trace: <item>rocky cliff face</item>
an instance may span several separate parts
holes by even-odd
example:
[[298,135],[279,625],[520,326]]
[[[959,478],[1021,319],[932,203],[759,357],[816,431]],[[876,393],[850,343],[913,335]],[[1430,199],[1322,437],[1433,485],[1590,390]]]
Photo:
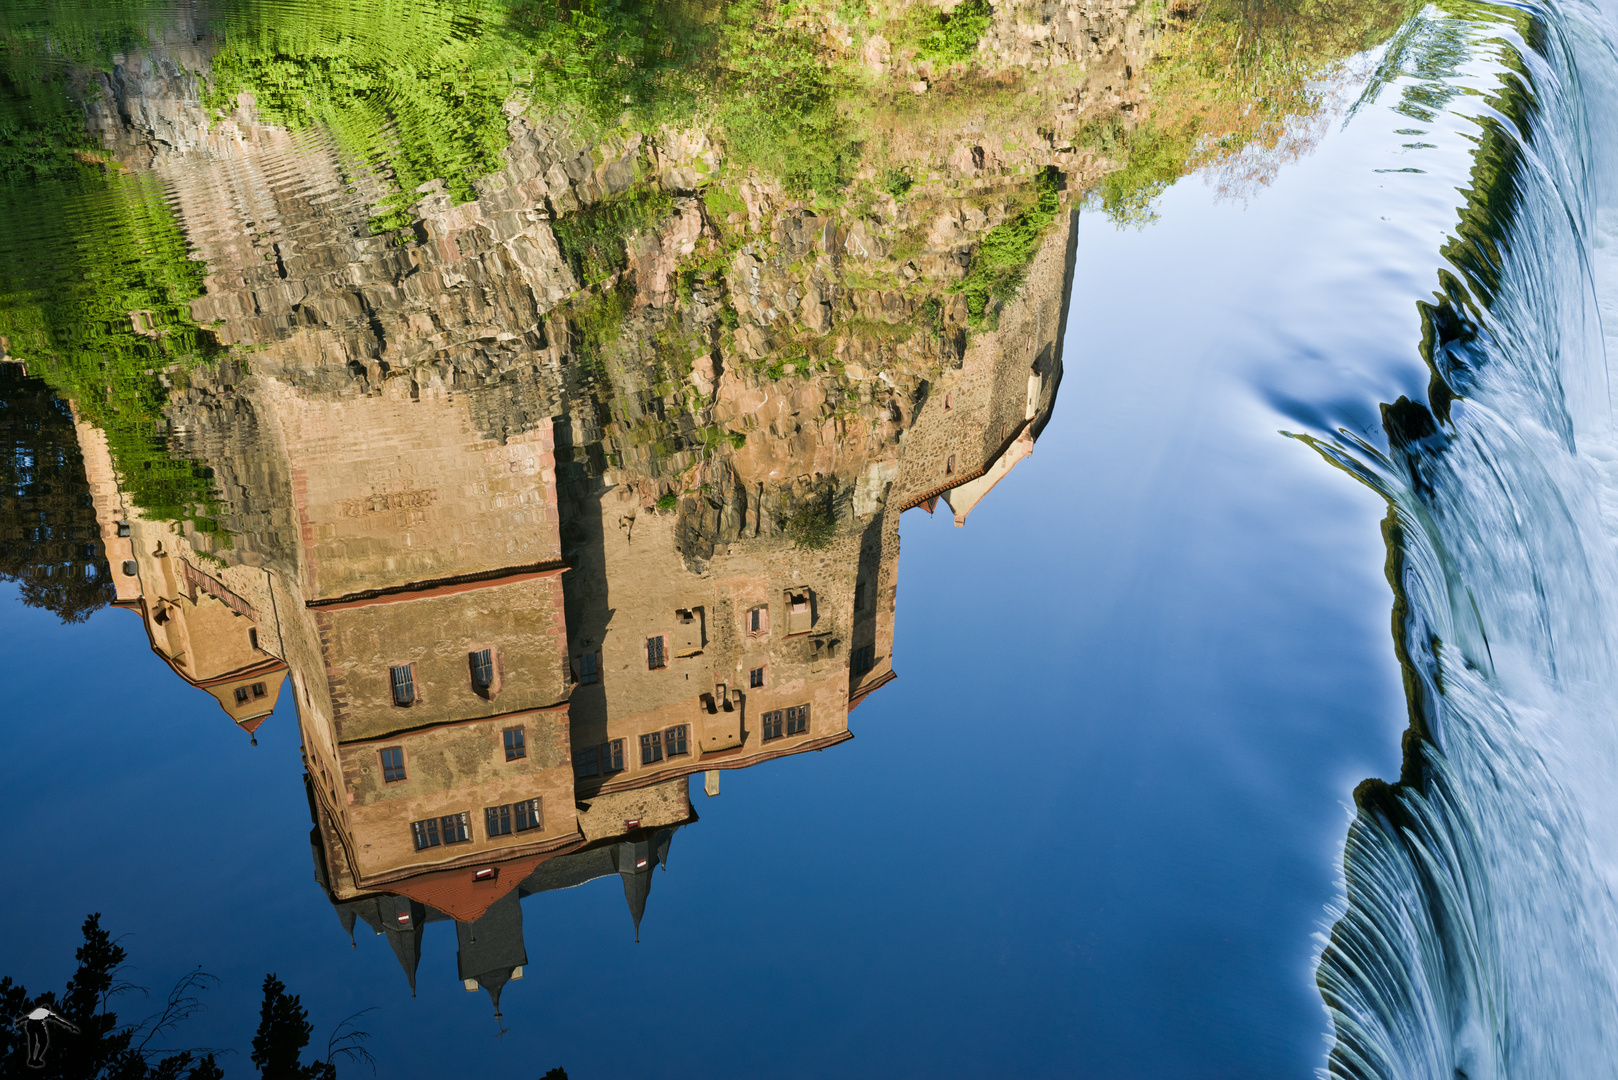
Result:
[[[946,69],[872,31],[907,5],[858,30],[829,12],[809,15],[832,63],[865,73],[860,95],[875,139],[841,199],[795,197],[772,177],[729,170],[723,133],[696,129],[588,133],[534,106],[511,105],[504,166],[476,183],[476,199],[455,206],[440,182],[417,190],[408,230],[377,233],[369,223],[391,180],[385,167],[354,162],[333,137],[318,130],[290,133],[263,122],[247,94],[226,114],[204,107],[213,42],[182,27],[121,57],[90,106],[92,126],[121,163],[159,172],[208,279],[191,313],[236,355],[216,372],[198,371],[174,391],[170,417],[185,452],[214,462],[239,534],[261,537],[229,557],[273,559],[287,548],[287,483],[254,473],[252,386],[267,379],[311,394],[464,395],[485,433],[500,438],[555,422],[564,500],[585,500],[603,482],[631,487],[644,505],[677,497],[682,547],[698,559],[749,517],[767,532],[808,499],[827,498],[847,518],[859,476],[897,456],[932,388],[977,348],[1000,352],[996,321],[1006,290],[973,313],[963,288],[988,237],[1046,227],[1106,165],[1072,141],[1084,116],[1130,108],[1150,32],[1126,5],[1025,0],[996,7],[972,64]],[[1057,187],[1055,212],[1033,217],[1041,175]]]

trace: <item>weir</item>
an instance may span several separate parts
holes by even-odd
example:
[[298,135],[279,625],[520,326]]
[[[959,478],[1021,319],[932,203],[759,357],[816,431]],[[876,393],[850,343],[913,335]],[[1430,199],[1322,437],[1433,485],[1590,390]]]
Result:
[[1606,251],[1612,219],[1610,106],[1616,73],[1609,14],[1581,5],[1523,4],[1457,13],[1475,49],[1495,50],[1500,88],[1478,109],[1479,147],[1459,225],[1442,252],[1448,265],[1423,313],[1422,354],[1432,371],[1428,400],[1384,405],[1385,450],[1348,437],[1316,447],[1387,498],[1388,577],[1395,593],[1394,640],[1405,674],[1410,720],[1399,781],[1361,783],[1344,856],[1345,903],[1323,944],[1316,976],[1335,1034],[1326,1072],[1343,1077],[1609,1076],[1618,1050],[1618,907],[1613,894],[1613,770],[1618,761],[1618,639],[1613,614],[1618,591],[1618,491],[1607,355],[1618,282]]

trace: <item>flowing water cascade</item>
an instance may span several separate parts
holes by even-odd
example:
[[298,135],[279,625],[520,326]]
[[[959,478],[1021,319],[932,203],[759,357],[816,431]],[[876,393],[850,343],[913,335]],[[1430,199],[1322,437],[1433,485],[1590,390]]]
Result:
[[1400,781],[1362,783],[1344,855],[1345,902],[1321,954],[1316,977],[1335,1027],[1327,1074],[1346,1077],[1470,1078],[1611,1076],[1618,1067],[1618,602],[1618,464],[1605,338],[1618,329],[1618,260],[1615,255],[1611,104],[1618,75],[1608,14],[1577,4],[1455,9],[1478,49],[1494,52],[1502,69],[1497,93],[1451,105],[1476,117],[1479,150],[1435,298],[1423,304],[1423,355],[1433,372],[1429,402],[1384,405],[1385,449],[1341,435],[1314,445],[1388,498],[1388,573],[1396,594],[1394,629],[1411,711]]

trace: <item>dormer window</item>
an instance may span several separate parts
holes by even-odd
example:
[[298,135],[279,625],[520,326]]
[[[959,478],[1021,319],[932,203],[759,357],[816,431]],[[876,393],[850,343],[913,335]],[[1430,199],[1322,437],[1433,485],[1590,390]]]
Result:
[[790,590],[785,596],[788,612],[786,634],[791,635],[808,632],[814,625],[814,608],[812,591],[806,589]]
[[677,627],[674,637],[674,656],[679,657],[688,657],[699,655],[703,650],[704,645],[703,622],[703,608],[697,607],[689,609],[677,609],[675,613]]
[[399,707],[406,707],[412,704],[416,698],[413,675],[413,664],[391,666],[390,671],[391,692],[393,704]]

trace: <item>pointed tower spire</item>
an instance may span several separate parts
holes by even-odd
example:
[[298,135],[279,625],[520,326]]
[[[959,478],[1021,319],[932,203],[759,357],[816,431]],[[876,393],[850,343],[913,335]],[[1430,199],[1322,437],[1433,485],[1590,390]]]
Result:
[[421,940],[427,910],[419,903],[400,896],[382,896],[376,901],[390,945],[404,970],[414,997],[416,990],[416,974],[419,963]]
[[514,890],[495,902],[476,921],[455,923],[459,947],[458,972],[467,990],[483,989],[489,993],[496,1018],[501,1017],[500,1004],[501,991],[509,980],[522,977],[522,968],[527,962],[522,933],[522,916],[518,893]]
[[649,841],[641,840],[634,842],[623,842],[617,845],[615,855],[617,868],[623,880],[625,895],[635,927],[635,941],[639,942],[639,930],[651,884],[651,872],[656,856]]

